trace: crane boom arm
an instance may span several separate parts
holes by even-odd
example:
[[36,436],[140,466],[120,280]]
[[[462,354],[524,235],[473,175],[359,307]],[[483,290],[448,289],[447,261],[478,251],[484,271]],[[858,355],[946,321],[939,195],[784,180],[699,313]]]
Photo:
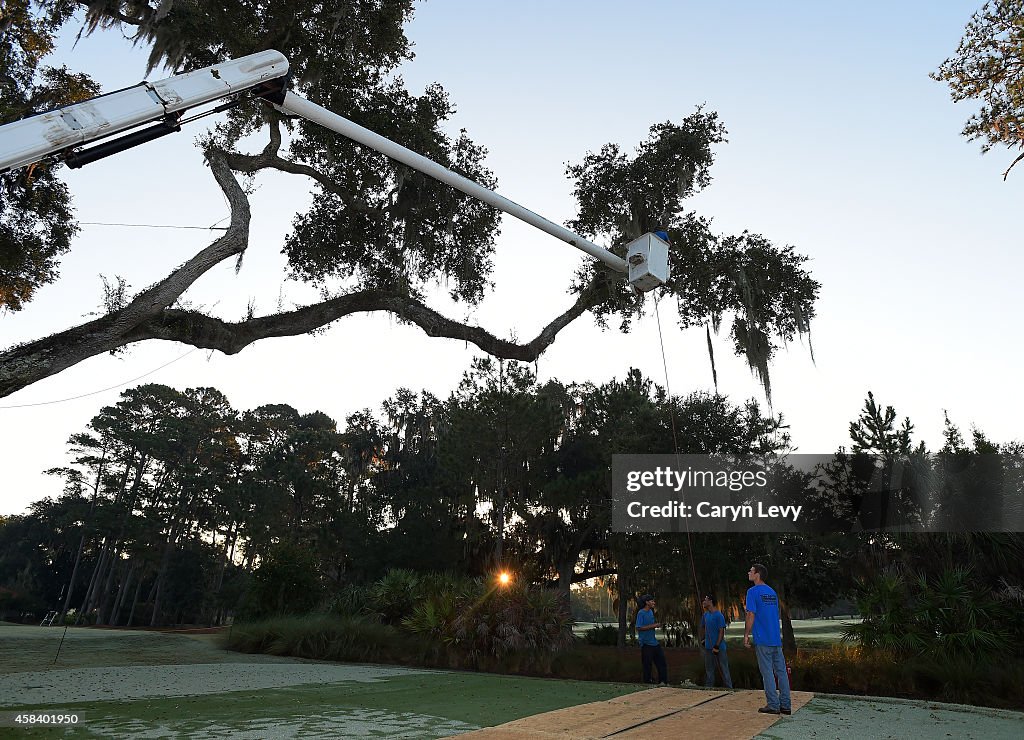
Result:
[[[283,88],[288,70],[288,59],[278,51],[269,50],[152,83],[144,82],[136,86],[0,126],[0,172],[31,164],[51,154],[63,153],[71,166],[78,166],[176,130],[183,111],[248,90],[275,103],[279,110],[308,119],[434,178],[542,230],[604,262],[615,271],[628,274],[631,283],[644,292],[665,283],[668,277],[667,243],[649,233],[629,245],[626,259],[413,151]],[[147,123],[156,125],[78,153],[74,148],[120,133]]]
[[566,228],[554,223],[495,192],[413,151],[287,90],[282,104],[276,106],[284,112],[298,115],[371,148],[453,187],[458,190],[540,229],[556,237],[602,261],[618,272],[625,273],[628,269],[625,260],[606,249],[595,244]]
[[69,150],[74,147],[126,131],[146,123],[158,122],[181,114],[186,110],[233,94],[250,90],[264,82],[285,77],[288,71],[288,61],[280,52],[269,50],[152,83],[147,82],[0,126],[0,172],[34,163],[48,155]]

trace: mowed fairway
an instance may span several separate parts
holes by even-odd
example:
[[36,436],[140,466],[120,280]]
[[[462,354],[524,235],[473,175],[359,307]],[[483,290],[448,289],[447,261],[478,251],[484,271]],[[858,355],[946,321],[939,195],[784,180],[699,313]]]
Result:
[[[446,736],[573,705],[609,699],[644,687],[633,685],[546,680],[471,673],[430,671],[390,666],[342,664],[234,653],[219,649],[214,636],[70,628],[56,664],[52,663],[64,629],[0,624],[0,707],[5,711],[80,711],[85,722],[69,736],[153,738],[188,737],[385,737],[426,738]],[[63,729],[0,730],[20,736],[68,736]]]
[[55,665],[54,658],[64,629],[0,624],[0,712],[80,712],[83,724],[73,729],[0,727],[0,737],[192,738],[197,737],[265,738],[437,738],[489,728],[478,736],[521,740],[531,737],[604,737],[613,732],[623,737],[704,738],[712,724],[719,728],[716,737],[805,738],[844,738],[945,737],[1016,740],[1024,723],[1024,714],[929,702],[794,694],[794,714],[790,717],[767,717],[756,712],[763,699],[763,691],[703,691],[690,688],[655,689],[633,696],[643,685],[536,679],[490,674],[420,670],[395,666],[335,663],[235,653],[219,649],[217,636],[71,628]]

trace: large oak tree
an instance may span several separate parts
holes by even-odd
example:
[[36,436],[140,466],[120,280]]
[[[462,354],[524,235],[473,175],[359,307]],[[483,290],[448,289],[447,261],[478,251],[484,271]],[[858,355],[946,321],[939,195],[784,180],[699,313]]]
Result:
[[[467,340],[497,358],[533,361],[552,343],[560,330],[589,311],[601,322],[615,316],[625,327],[647,301],[599,264],[583,268],[573,284],[575,299],[527,342],[505,341],[482,327],[448,318],[426,304],[429,288],[444,285],[454,300],[475,305],[488,293],[498,212],[398,163],[307,122],[285,117],[261,101],[248,99],[201,139],[206,160],[231,209],[230,223],[223,235],[145,290],[109,304],[109,311],[98,318],[0,353],[0,396],[7,395],[90,357],[148,339],[164,339],[232,354],[264,338],[308,333],[354,313],[385,311],[433,336]],[[412,0],[341,0],[328,6],[309,0],[255,0],[245,3],[91,0],[13,0],[3,19],[2,55],[15,61],[2,83],[1,123],[81,97],[96,88],[87,78],[39,66],[42,55],[63,23],[84,21],[84,33],[115,28],[149,50],[149,70],[188,71],[269,48],[281,50],[290,59],[293,87],[302,95],[487,186],[497,181],[484,164],[485,150],[464,133],[450,138],[441,128],[454,109],[440,84],[413,96],[394,71],[412,56],[404,28],[412,13]],[[744,355],[770,392],[767,363],[778,344],[808,330],[819,285],[802,269],[805,258],[756,234],[715,236],[708,221],[683,208],[685,199],[709,184],[714,146],[724,141],[725,130],[714,113],[698,110],[683,121],[656,124],[633,157],[611,143],[569,170],[581,208],[573,227],[620,250],[627,240],[660,224],[673,238],[672,260],[680,267],[665,291],[676,298],[682,325],[717,328],[728,315],[737,353]],[[290,311],[228,320],[180,307],[179,299],[204,274],[221,262],[239,260],[249,244],[250,203],[240,179],[269,170],[296,175],[296,187],[313,187],[312,205],[297,216],[282,246],[292,274],[323,290],[324,300]],[[69,248],[74,231],[70,198],[59,178],[61,164],[55,160],[3,176],[4,199],[0,209],[0,305],[19,311],[38,286],[56,279],[57,257]],[[256,152],[244,148],[252,134],[266,142]]]

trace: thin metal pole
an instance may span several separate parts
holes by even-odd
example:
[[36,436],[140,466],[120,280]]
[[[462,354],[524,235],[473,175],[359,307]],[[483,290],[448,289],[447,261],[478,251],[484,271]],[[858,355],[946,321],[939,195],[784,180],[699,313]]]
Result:
[[65,626],[63,634],[58,646],[53,662],[53,664],[56,664],[63,643],[67,633],[68,626],[65,620]]
[[460,191],[530,224],[556,237],[602,261],[617,272],[628,273],[628,267],[625,260],[564,227],[553,222],[411,150],[322,107],[288,90],[281,105],[276,106],[284,112],[298,115],[336,132],[451,186]]

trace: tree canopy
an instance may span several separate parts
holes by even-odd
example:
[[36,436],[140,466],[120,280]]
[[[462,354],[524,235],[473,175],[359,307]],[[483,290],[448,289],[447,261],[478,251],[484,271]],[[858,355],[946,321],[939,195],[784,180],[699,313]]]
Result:
[[[1000,143],[1009,148],[1024,149],[1024,3],[1019,0],[989,0],[981,9],[972,15],[955,55],[944,61],[932,78],[948,83],[953,101],[976,100],[981,102],[981,109],[969,118],[962,132],[968,139],[982,139],[982,151],[987,152]],[[1004,173],[1004,180],[1013,167],[1024,158],[1023,151],[1013,161]]]
[[[41,165],[19,172],[0,172],[0,308],[19,311],[39,287],[56,279],[59,257],[67,252],[77,231],[68,189],[50,166]],[[56,3],[45,13],[38,13],[29,0],[9,0],[0,11],[0,123],[17,120],[33,113],[85,100],[97,94],[100,88],[87,75],[43,64],[44,58],[53,50],[55,32],[70,16],[74,3]]]
[[[448,318],[426,304],[429,288],[444,287],[457,302],[476,304],[489,292],[497,212],[429,178],[307,122],[286,117],[256,99],[236,107],[201,139],[209,169],[230,205],[231,219],[224,234],[173,271],[93,320],[0,353],[0,395],[6,395],[86,359],[144,339],[162,338],[231,354],[262,338],[308,333],[352,313],[386,311],[434,336],[465,339],[496,358],[532,361],[552,343],[560,330],[590,310],[601,321],[616,313],[625,327],[646,301],[598,266],[586,266],[575,281],[576,300],[525,343],[501,339],[482,327]],[[2,53],[15,62],[5,80],[2,122],[96,91],[82,74],[49,71],[39,64],[62,24],[84,21],[83,34],[114,28],[149,50],[148,68],[181,72],[273,47],[288,56],[297,92],[490,188],[497,182],[484,163],[486,150],[463,132],[452,138],[441,128],[454,112],[446,91],[435,83],[416,96],[407,90],[396,68],[412,56],[404,28],[412,13],[412,1],[343,0],[326,11],[322,3],[265,1],[230,7],[204,0],[186,3],[21,1],[6,22]],[[803,257],[758,235],[714,236],[707,220],[683,209],[684,200],[709,183],[714,146],[724,141],[725,130],[715,114],[700,109],[680,123],[656,124],[632,158],[611,143],[569,170],[581,208],[574,226],[619,248],[638,230],[664,225],[673,239],[672,259],[682,266],[666,290],[677,299],[683,326],[706,324],[717,329],[724,314],[734,314],[731,336],[769,390],[767,364],[776,345],[809,328],[819,285],[804,270]],[[270,170],[298,175],[297,185],[313,187],[311,207],[295,216],[292,232],[281,245],[293,275],[321,289],[324,300],[289,311],[229,320],[182,307],[181,297],[198,278],[221,262],[240,259],[249,243],[250,200],[240,180]],[[51,159],[34,168],[4,175],[7,189],[37,196],[5,199],[1,305],[19,311],[38,286],[57,278],[57,257],[70,247],[75,225],[70,196],[59,178],[61,163]],[[252,134],[266,142],[262,149],[250,150]],[[30,30],[39,40],[19,47]],[[38,93],[44,81],[56,92]]]

